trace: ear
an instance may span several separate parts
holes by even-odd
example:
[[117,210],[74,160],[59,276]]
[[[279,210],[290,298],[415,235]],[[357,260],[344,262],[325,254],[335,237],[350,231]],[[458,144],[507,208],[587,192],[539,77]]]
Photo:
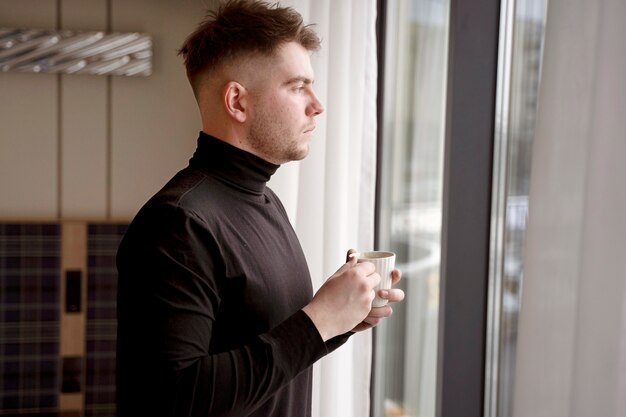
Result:
[[246,111],[248,103],[248,91],[242,85],[235,81],[230,81],[224,86],[223,93],[223,100],[226,113],[236,120],[241,123],[245,122],[247,115]]

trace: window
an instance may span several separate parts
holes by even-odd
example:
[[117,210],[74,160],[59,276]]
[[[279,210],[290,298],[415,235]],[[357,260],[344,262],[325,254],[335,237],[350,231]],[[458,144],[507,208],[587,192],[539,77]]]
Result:
[[543,46],[547,0],[502,1],[498,79],[496,111],[492,206],[491,255],[489,285],[487,344],[486,358],[485,417],[512,417],[512,402],[514,386],[518,320],[523,276],[523,249],[528,211],[528,201],[532,148],[535,127]]
[[380,128],[382,136],[379,213],[377,245],[379,249],[394,251],[397,255],[397,266],[404,272],[401,284],[407,295],[406,301],[394,306],[394,319],[386,321],[376,329],[372,408],[372,416],[435,416],[436,365],[439,304],[439,285],[445,109],[447,66],[449,0],[398,0],[386,4],[386,15],[380,15],[386,27],[384,38],[384,95]]

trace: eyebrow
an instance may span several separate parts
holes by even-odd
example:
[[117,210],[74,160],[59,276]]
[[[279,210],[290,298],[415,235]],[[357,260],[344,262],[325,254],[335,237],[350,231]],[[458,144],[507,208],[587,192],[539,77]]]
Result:
[[291,78],[284,83],[284,85],[296,84],[301,82],[305,84],[313,84],[314,80],[310,78],[303,76],[297,76],[292,78]]

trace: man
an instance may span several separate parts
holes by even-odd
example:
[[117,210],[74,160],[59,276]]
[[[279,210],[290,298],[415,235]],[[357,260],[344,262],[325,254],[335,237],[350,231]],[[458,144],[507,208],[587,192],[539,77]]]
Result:
[[[309,416],[311,411],[311,364],[344,343],[353,332],[370,328],[392,313],[390,306],[372,309],[373,289],[380,279],[372,264],[349,259],[312,297],[312,288],[306,260],[280,200],[265,184],[280,164],[306,157],[316,118],[324,109],[312,90],[314,76],[309,55],[319,47],[319,39],[294,10],[258,2],[237,0],[226,3],[186,40],[180,51],[185,59],[187,73],[201,113],[202,126],[197,149],[187,168],[182,170],[140,210],[121,243],[118,254],[118,416]],[[403,291],[395,289],[379,294],[393,302],[403,299]],[[394,271],[394,282],[400,280],[400,271]]]

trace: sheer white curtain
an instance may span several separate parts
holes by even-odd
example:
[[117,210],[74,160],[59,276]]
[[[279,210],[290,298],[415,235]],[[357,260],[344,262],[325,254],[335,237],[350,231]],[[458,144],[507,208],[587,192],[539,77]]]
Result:
[[[315,89],[326,110],[318,119],[310,154],[304,161],[282,165],[269,184],[281,198],[297,231],[308,261],[315,290],[344,262],[347,249],[354,248],[364,250],[373,248],[375,175],[376,161],[376,85],[377,73],[375,23],[376,19],[376,0],[291,0],[280,3],[293,7],[301,13],[307,22],[314,23],[316,31],[322,39],[322,49],[313,55],[312,61],[316,76]],[[371,331],[352,336],[350,341],[316,365],[314,376],[313,417],[365,417],[369,415],[369,394],[371,351]]]
[[517,374],[515,384],[514,417],[626,416],[626,162],[626,14],[626,3],[622,0],[550,0],[547,16],[544,64],[540,93],[537,130],[533,152],[528,233],[525,248],[525,272],[519,332]]

